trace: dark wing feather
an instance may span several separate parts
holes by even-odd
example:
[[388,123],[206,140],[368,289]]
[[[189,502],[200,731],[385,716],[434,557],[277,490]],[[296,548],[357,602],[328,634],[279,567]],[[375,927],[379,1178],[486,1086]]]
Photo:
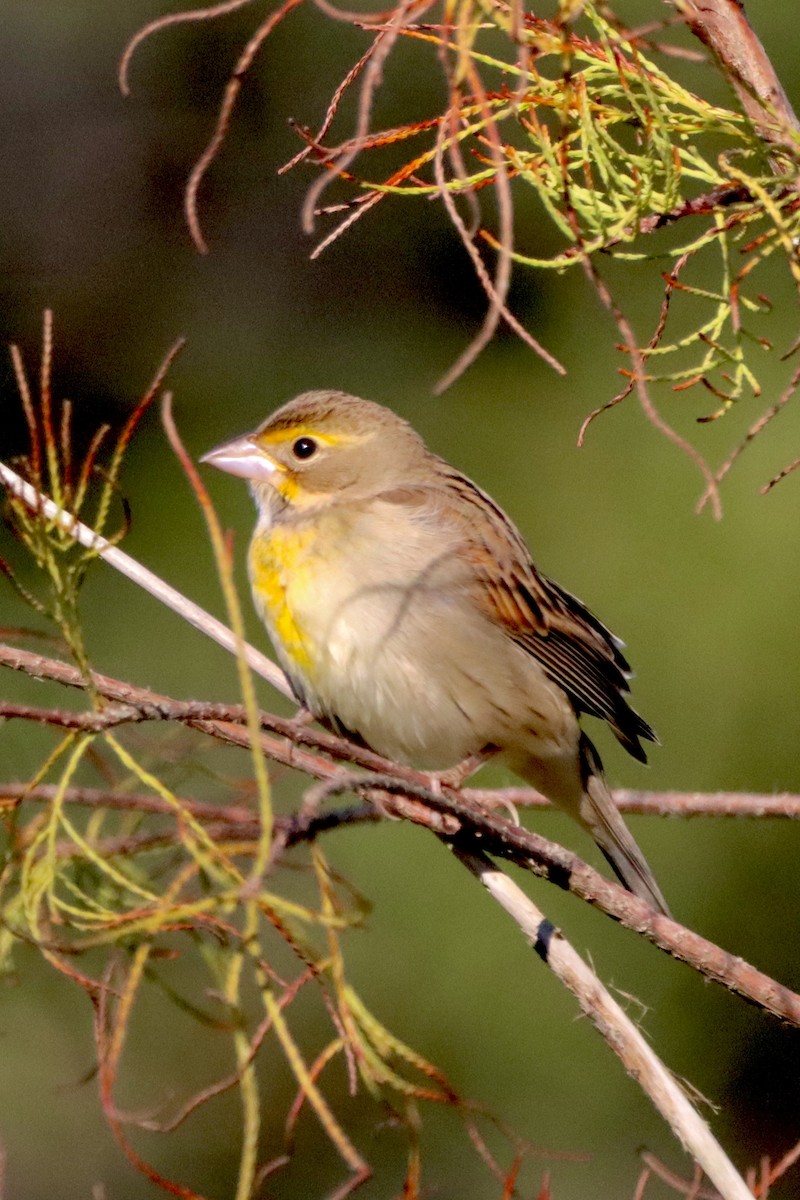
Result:
[[[621,649],[621,642],[576,598],[538,572],[520,534],[500,508],[471,481],[442,462],[439,474],[454,500],[445,506],[447,518],[464,526],[465,550],[479,583],[475,598],[491,617],[504,626],[510,636],[539,662],[551,679],[566,692],[577,711],[607,720],[622,745],[639,761],[647,761],[640,739],[656,741],[654,731],[631,707],[626,699],[630,669]],[[481,510],[482,518],[470,522],[470,508]],[[488,517],[492,531],[481,537],[481,528]]]
[[547,594],[551,607],[547,608],[548,626],[544,633],[534,630],[512,634],[542,665],[553,680],[563,687],[578,711],[607,720],[619,740],[632,755],[641,761],[647,761],[640,739],[655,741],[656,737],[650,726],[631,707],[627,699],[630,671],[617,638],[576,598],[536,572],[532,564],[528,570],[536,574],[543,593]]

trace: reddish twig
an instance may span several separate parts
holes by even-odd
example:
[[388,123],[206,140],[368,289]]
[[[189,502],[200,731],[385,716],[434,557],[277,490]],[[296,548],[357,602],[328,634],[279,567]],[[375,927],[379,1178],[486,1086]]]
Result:
[[[436,388],[437,393],[442,392],[469,366],[484,345],[484,332],[489,326],[492,312],[502,317],[520,338],[524,341],[550,366],[560,375],[566,375],[566,368],[529,333],[505,306],[505,296],[497,291],[473,238],[458,210],[444,173],[443,154],[447,125],[443,122],[439,127],[434,162],[434,173],[440,196],[450,219],[460,238],[470,258],[479,281],[490,302],[490,309],[482,329],[461,357],[439,382]],[[450,119],[454,119],[451,109]]]
[[722,508],[718,485],[711,469],[702,454],[667,422],[655,406],[648,389],[643,357],[629,321],[615,301],[605,281],[599,273],[589,255],[585,254],[583,258],[584,269],[603,305],[612,316],[622,337],[632,365],[632,373],[641,408],[652,425],[688,457],[696,466],[703,477],[706,487],[704,495],[709,497],[715,519],[721,519]]
[[800,457],[786,466],[767,483],[759,489],[762,495],[766,494],[777,484],[800,467]]
[[171,26],[184,23],[193,23],[214,19],[238,10],[251,4],[254,0],[222,0],[222,2],[208,7],[168,14],[150,21],[131,38],[124,51],[118,67],[118,83],[123,96],[130,95],[129,71],[132,58],[139,46],[153,35]]
[[[667,792],[615,789],[612,795],[620,812],[630,815],[722,818],[800,820],[800,794]],[[0,808],[28,800],[50,803],[58,793],[63,803],[169,815],[174,813],[173,805],[150,793],[118,791],[104,787],[71,787],[64,791],[55,785],[40,784],[33,787],[22,781],[0,781]],[[467,800],[488,809],[511,805],[535,810],[551,808],[550,801],[530,787],[509,787],[493,789],[462,787],[459,793]],[[217,805],[184,798],[180,802],[183,809],[205,822],[251,825],[255,817],[250,809],[226,803]],[[312,810],[307,816],[309,827],[316,821],[326,828],[353,821],[352,810],[341,810],[337,813],[316,813]],[[325,798],[339,794],[363,780],[363,776],[354,775],[325,790]],[[298,841],[303,823],[299,812],[286,820],[286,828],[293,831],[292,838]],[[365,806],[358,806],[359,817],[370,810]],[[6,716],[6,706],[1,706],[0,718]]]
[[[336,150],[329,152],[328,160],[334,171],[324,173],[310,186],[303,205],[301,221],[304,232],[311,234],[314,229],[316,211],[320,198],[334,176],[346,171],[359,154],[368,132],[375,95],[382,81],[384,65],[402,30],[415,9],[424,12],[432,0],[400,0],[399,4],[393,9],[386,27],[376,33],[374,50],[364,65],[358,103],[355,133],[349,143],[349,148],[342,152]],[[311,256],[317,256],[322,248],[320,244]]]
[[773,1165],[771,1166],[766,1159],[762,1181],[755,1189],[755,1195],[761,1200],[766,1200],[770,1187],[784,1176],[790,1168],[800,1161],[800,1140]]
[[208,245],[201,229],[197,205],[197,199],[199,188],[208,170],[218,155],[228,133],[232,114],[240,92],[242,84],[266,38],[291,10],[298,6],[303,0],[284,0],[283,4],[264,20],[246,44],[229,78],[218,114],[216,125],[208,144],[192,169],[187,184],[184,197],[185,215],[192,239],[199,253],[208,254]]

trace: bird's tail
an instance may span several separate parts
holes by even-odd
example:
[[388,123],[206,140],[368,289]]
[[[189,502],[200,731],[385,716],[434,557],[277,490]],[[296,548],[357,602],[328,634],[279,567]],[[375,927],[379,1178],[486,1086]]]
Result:
[[671,915],[657,882],[642,853],[619,813],[604,778],[599,757],[590,740],[582,734],[580,745],[580,759],[583,787],[583,794],[580,805],[579,820],[590,833],[623,885],[666,916]]

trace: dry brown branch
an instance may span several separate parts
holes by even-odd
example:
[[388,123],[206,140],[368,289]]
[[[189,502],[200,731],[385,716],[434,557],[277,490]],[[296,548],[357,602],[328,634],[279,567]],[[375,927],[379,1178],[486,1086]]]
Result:
[[800,457],[783,468],[760,489],[761,494],[767,494],[777,484],[800,467]]
[[747,18],[742,0],[671,0],[697,37],[712,50],[735,89],[745,112],[767,141],[800,136],[800,124],[767,54]]
[[[800,795],[789,793],[774,794],[723,792],[706,793],[686,792],[653,792],[616,788],[612,794],[620,811],[625,814],[654,816],[764,819],[769,818],[800,820]],[[31,786],[23,781],[0,781],[0,805],[16,803],[24,799],[50,803],[57,791],[65,803],[169,815],[175,810],[158,796],[140,792],[120,793],[108,788],[72,787],[62,791],[54,785]],[[461,787],[460,796],[488,809],[509,805],[537,810],[551,808],[550,802],[530,787],[492,788]],[[182,797],[181,806],[202,820],[224,822],[230,825],[251,825],[254,819],[251,809],[230,804],[215,805]],[[325,788],[321,800],[346,791],[353,782],[363,781],[363,776],[354,775]],[[317,820],[328,825],[342,823],[343,816],[318,814]],[[0,720],[6,715],[6,706],[0,706]],[[369,806],[360,806],[358,812],[366,812]]]
[[253,0],[222,0],[222,2],[208,7],[168,14],[150,21],[131,38],[124,51],[118,67],[118,81],[121,92],[125,97],[130,94],[129,70],[132,58],[139,46],[153,35],[173,25],[212,20],[247,6]]
[[[800,795],[791,793],[776,794],[725,792],[700,793],[696,792],[654,792],[635,789],[615,789],[613,793],[615,801],[621,812],[636,815],[691,817],[719,817],[800,819]],[[510,787],[496,790],[464,787],[461,794],[479,803],[492,804],[493,798],[502,797],[503,801],[516,807],[537,808],[549,807],[549,802],[530,788]]]
[[693,1173],[693,1178],[689,1180],[685,1179],[667,1167],[654,1155],[645,1150],[641,1156],[646,1165],[646,1169],[665,1183],[685,1200],[717,1200],[717,1194],[715,1190],[701,1187],[702,1178],[696,1169]]
[[[612,794],[620,812],[635,815],[682,817],[765,818],[800,819],[800,795],[791,793],[778,794],[723,792],[706,793],[686,792],[652,792],[629,789],[615,789]],[[532,788],[519,786],[484,788],[461,786],[456,793],[463,799],[488,811],[503,809],[512,812],[518,808],[547,809],[551,807],[550,801]],[[364,775],[353,774],[323,785],[315,798],[321,801],[364,783]]]
[[706,793],[682,792],[650,793],[636,790],[618,789],[613,793],[621,811],[633,814],[656,815],[763,818],[770,817],[800,819],[800,795],[788,793],[768,794],[726,792]]
[[[107,788],[75,786],[63,789],[54,785],[31,785],[22,781],[0,782],[0,810],[26,802],[51,803],[57,795],[63,804],[86,807],[174,816],[175,807],[152,793],[130,792]],[[364,802],[326,812],[304,807],[287,816],[278,816],[275,820],[275,835],[282,846],[289,848],[299,843],[312,841],[320,834],[332,829],[356,824],[375,823],[383,818],[373,804]],[[219,836],[248,838],[254,835],[257,819],[252,810],[232,804],[218,805],[177,797],[182,810],[201,821],[210,830],[216,829]]]
[[[325,782],[327,796],[349,790],[377,805],[378,811],[407,819],[445,837],[473,835],[486,852],[511,861],[569,891],[716,982],[785,1021],[800,1026],[800,996],[747,963],[675,921],[654,913],[646,903],[607,879],[566,849],[492,812],[465,792],[439,784],[428,775],[392,762],[331,733],[262,712],[262,748],[270,758]],[[181,701],[95,673],[90,681],[97,695],[116,703],[138,708],[148,720],[174,720],[235,746],[250,748],[243,708]],[[14,647],[0,646],[0,663],[38,678],[85,690],[88,685],[76,667]],[[334,814],[326,825],[313,826],[313,814],[301,814],[299,827],[291,840],[302,840],[304,823],[318,832],[341,823]],[[352,765],[367,769],[367,777],[351,771]],[[493,800],[504,799],[502,791],[492,793]],[[352,822],[352,809],[343,823]]]

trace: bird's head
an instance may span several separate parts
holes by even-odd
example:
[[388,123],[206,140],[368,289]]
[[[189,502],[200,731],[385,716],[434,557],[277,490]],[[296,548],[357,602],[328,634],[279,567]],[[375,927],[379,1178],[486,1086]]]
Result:
[[304,508],[336,500],[355,501],[423,481],[431,458],[421,438],[406,421],[381,405],[340,392],[316,391],[302,394],[276,411],[256,430],[218,446],[200,460],[248,481],[259,506]]

